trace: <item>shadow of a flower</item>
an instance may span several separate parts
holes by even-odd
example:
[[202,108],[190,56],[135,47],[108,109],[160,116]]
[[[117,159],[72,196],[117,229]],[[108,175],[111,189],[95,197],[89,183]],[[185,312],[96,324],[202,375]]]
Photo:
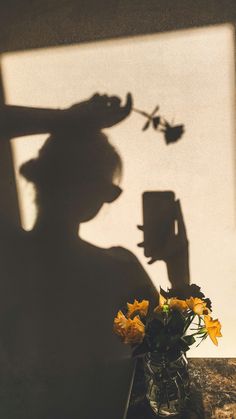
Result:
[[159,110],[158,104],[150,114],[144,111],[134,108],[132,110],[137,113],[148,119],[147,120],[142,129],[142,131],[146,131],[148,128],[152,126],[154,130],[164,133],[164,139],[167,145],[176,142],[181,138],[185,131],[184,125],[183,124],[177,125],[173,125],[171,124],[165,119],[160,115],[156,115]]
[[164,139],[165,137],[166,144],[168,144],[176,142],[181,138],[184,133],[184,125],[178,125],[174,126],[170,125],[166,120],[165,123],[164,128],[161,129],[161,130],[164,134]]

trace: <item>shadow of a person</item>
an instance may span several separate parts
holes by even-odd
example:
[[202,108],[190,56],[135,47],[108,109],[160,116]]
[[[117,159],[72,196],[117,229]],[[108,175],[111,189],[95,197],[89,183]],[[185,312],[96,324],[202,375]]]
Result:
[[90,419],[97,417],[105,419],[119,419],[123,417],[133,367],[129,349],[119,342],[112,329],[114,315],[126,302],[144,298],[156,302],[156,291],[146,273],[134,255],[122,247],[106,249],[96,247],[82,240],[78,235],[79,224],[94,218],[103,204],[112,202],[120,195],[121,190],[117,183],[122,169],[121,159],[101,130],[117,123],[127,117],[131,109],[131,97],[128,96],[126,105],[122,108],[119,98],[95,95],[88,101],[70,108],[58,117],[55,111],[13,107],[5,107],[5,131],[9,136],[50,131],[51,135],[39,152],[38,157],[23,164],[20,170],[22,175],[35,185],[38,216],[32,232],[16,232],[7,227],[2,219],[1,252],[1,262],[0,321],[2,385],[0,389],[0,417],[26,419],[69,419],[73,418]]

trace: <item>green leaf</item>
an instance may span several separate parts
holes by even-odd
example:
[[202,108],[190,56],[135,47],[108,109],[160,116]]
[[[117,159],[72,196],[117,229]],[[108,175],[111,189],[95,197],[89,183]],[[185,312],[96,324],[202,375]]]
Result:
[[178,345],[182,352],[186,352],[190,349],[188,344],[182,339],[181,338],[178,344]]
[[195,343],[196,341],[196,340],[193,335],[188,335],[190,336],[185,336],[182,338],[186,343],[186,344],[190,346],[191,345]]

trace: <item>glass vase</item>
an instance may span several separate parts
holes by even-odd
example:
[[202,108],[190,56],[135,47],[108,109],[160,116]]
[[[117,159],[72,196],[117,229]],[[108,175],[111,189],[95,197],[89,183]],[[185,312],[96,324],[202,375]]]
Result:
[[189,395],[189,384],[188,363],[185,355],[183,352],[177,359],[169,361],[165,354],[152,353],[148,352],[144,359],[144,367],[146,390],[146,396],[150,406],[155,415],[162,417],[174,416],[183,413],[184,408]]

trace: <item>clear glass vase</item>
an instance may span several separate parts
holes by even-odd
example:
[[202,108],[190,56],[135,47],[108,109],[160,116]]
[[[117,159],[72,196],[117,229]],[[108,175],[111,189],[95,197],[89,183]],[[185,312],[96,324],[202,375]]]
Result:
[[146,397],[153,412],[158,416],[163,417],[174,416],[183,413],[189,394],[189,384],[188,363],[184,353],[174,360],[168,360],[165,354],[152,353],[148,352],[144,359],[144,367],[146,390]]

